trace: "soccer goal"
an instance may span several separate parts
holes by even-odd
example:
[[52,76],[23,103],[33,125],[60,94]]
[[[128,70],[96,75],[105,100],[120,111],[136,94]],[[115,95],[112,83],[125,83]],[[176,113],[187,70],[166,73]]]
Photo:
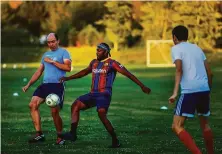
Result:
[[171,48],[173,45],[173,41],[171,40],[147,40],[147,66],[150,67],[172,67],[175,65],[172,63],[171,52]]

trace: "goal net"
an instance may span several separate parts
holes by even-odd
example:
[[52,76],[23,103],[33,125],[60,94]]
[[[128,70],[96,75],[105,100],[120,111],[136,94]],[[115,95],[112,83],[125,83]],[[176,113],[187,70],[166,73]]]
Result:
[[150,67],[172,67],[175,65],[172,63],[171,52],[171,48],[173,45],[173,41],[171,40],[147,40],[147,66]]

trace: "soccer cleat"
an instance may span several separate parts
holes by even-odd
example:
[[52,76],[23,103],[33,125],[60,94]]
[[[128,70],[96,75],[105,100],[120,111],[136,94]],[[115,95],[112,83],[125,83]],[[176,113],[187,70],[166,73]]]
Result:
[[41,135],[37,133],[35,137],[29,140],[28,142],[31,143],[44,142],[45,141],[45,137],[42,133]]
[[121,145],[119,140],[118,139],[114,142],[113,142],[111,146],[108,147],[110,148],[119,148]]
[[65,140],[69,140],[73,142],[75,142],[77,138],[78,137],[69,132],[62,134],[59,135],[59,137]]
[[65,144],[65,140],[59,137],[58,136],[56,143],[58,145],[64,145]]

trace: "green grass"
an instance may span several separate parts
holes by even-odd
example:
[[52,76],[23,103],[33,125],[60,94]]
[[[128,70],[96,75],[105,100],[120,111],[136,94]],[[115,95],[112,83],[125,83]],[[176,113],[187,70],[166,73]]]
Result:
[[[28,105],[33,92],[40,83],[39,81],[31,87],[27,93],[23,93],[21,89],[26,83],[22,81],[25,77],[29,79],[36,69],[2,69],[1,96],[1,141],[2,145],[1,154],[9,154],[13,153],[18,154],[30,153],[39,154],[44,154],[59,153],[64,154],[69,153],[90,154],[111,153],[148,154],[190,154],[172,132],[171,127],[174,105],[168,105],[168,98],[171,94],[173,88],[174,78],[174,68],[145,68],[137,69],[133,67],[129,70],[133,73],[147,85],[152,88],[152,95],[147,95],[143,94],[139,87],[130,80],[125,77],[118,75],[114,84],[112,102],[109,110],[108,117],[114,126],[117,133],[122,144],[122,147],[118,149],[108,149],[107,146],[111,144],[111,139],[99,119],[95,108],[90,109],[82,112],[78,129],[78,135],[79,139],[73,144],[67,141],[65,146],[61,146],[53,145],[56,139],[55,128],[51,117],[49,108],[44,103],[40,108],[42,123],[42,127],[47,139],[45,143],[28,145],[27,140],[34,134],[34,128],[29,113]],[[221,87],[222,83],[222,69],[218,67],[213,69],[214,75],[214,80],[212,94],[212,104],[211,102],[212,115],[210,118],[210,123],[214,133],[216,154],[222,154],[222,134],[221,130],[222,126],[222,111],[221,113],[222,106],[221,99],[222,91]],[[67,82],[64,106],[61,114],[64,124],[64,130],[68,132],[70,124],[70,107],[73,101],[79,96],[88,92],[91,82],[91,76],[73,81]],[[186,123],[186,128],[194,138],[197,144],[205,154],[206,153],[197,118],[189,119]],[[160,106],[168,106],[169,110],[160,110]],[[11,96],[14,92],[18,92],[20,96],[16,97]]]

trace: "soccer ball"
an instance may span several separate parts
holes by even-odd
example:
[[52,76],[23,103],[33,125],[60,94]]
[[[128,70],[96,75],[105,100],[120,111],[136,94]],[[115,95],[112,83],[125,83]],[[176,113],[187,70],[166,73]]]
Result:
[[55,107],[60,103],[60,99],[58,95],[51,93],[53,94],[49,94],[46,98],[46,101],[45,101],[48,106],[51,107]]

